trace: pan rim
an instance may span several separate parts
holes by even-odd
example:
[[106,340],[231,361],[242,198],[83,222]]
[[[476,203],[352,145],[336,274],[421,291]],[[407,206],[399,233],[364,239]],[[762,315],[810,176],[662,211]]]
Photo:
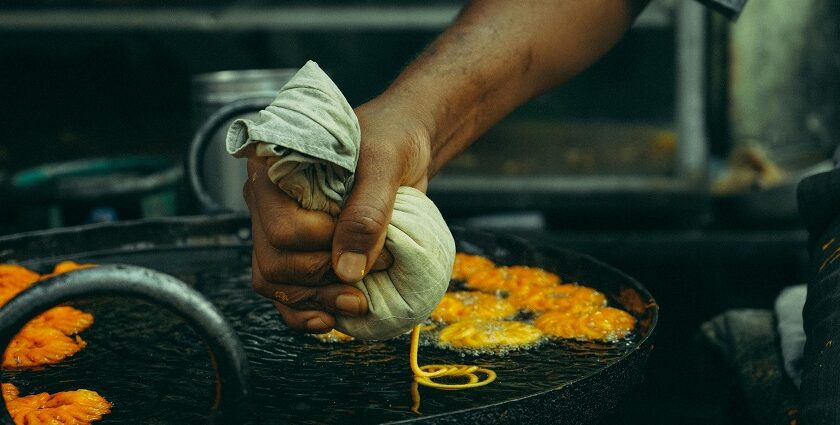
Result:
[[549,249],[553,251],[560,251],[586,261],[593,265],[616,274],[622,278],[626,283],[630,283],[643,297],[651,301],[651,321],[649,329],[646,335],[635,343],[635,347],[622,355],[609,365],[557,386],[519,397],[494,403],[415,418],[384,422],[384,424],[395,424],[414,423],[426,421],[432,421],[454,415],[471,413],[494,407],[501,407],[508,404],[514,404],[526,400],[540,397],[560,390],[564,388],[593,378],[598,375],[619,365],[630,356],[650,345],[655,334],[659,318],[659,305],[647,289],[638,281],[620,270],[605,263],[592,256],[565,248],[543,243],[533,243],[522,237],[501,232],[490,232],[482,230],[471,229],[461,226],[451,226],[451,228],[470,232],[474,234],[481,233],[495,237],[502,237],[532,246],[537,249]]
[[[247,229],[247,234],[235,234],[225,238],[188,238],[196,235],[170,235],[175,241],[160,243],[138,241],[133,245],[118,244],[105,248],[72,252],[73,257],[82,257],[129,251],[136,252],[143,250],[214,248],[246,248],[251,246],[249,216],[240,212],[215,215],[201,215],[153,218],[110,223],[92,224],[24,232],[0,236],[0,262],[16,262],[23,265],[52,260],[62,260],[68,257],[51,253],[34,259],[20,258],[15,246],[26,248],[27,242],[52,237],[64,237],[90,231],[103,231],[148,226],[178,226],[205,225],[217,235],[223,234],[227,228],[212,223],[227,223],[230,228]],[[560,252],[583,261],[593,267],[608,271],[620,279],[622,283],[637,291],[642,298],[653,302],[648,308],[651,319],[648,333],[634,343],[634,347],[604,367],[553,387],[503,401],[419,417],[383,422],[389,424],[424,422],[481,411],[488,408],[497,408],[548,395],[575,384],[580,384],[616,367],[643,349],[651,349],[652,340],[656,333],[659,317],[660,307],[648,290],[638,281],[624,272],[589,255],[544,242],[533,242],[516,235],[468,228],[461,226],[450,226],[453,230],[486,235],[515,241],[538,250]]]

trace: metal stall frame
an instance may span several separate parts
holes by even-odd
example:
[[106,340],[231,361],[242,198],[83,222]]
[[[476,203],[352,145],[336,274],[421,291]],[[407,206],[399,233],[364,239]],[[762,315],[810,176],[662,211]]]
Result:
[[709,11],[697,2],[680,1],[675,4],[673,22],[675,27],[676,49],[676,122],[678,138],[675,162],[675,173],[670,176],[627,176],[615,175],[561,176],[519,176],[492,178],[473,176],[440,176],[430,182],[429,195],[445,212],[466,213],[477,210],[486,211],[540,210],[549,214],[595,215],[674,216],[697,215],[706,211],[709,205],[708,189],[708,140],[706,110],[706,84],[708,68],[706,57],[706,25]]

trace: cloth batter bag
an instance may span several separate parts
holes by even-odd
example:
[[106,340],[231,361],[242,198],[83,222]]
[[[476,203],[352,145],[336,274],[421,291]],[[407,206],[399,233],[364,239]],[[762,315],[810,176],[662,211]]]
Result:
[[[228,152],[241,158],[248,152],[266,160],[270,180],[307,209],[324,211],[337,216],[350,190],[358,158],[361,135],[358,121],[350,105],[333,81],[314,62],[309,61],[280,91],[275,100],[253,120],[237,119],[229,129],[226,142]],[[410,187],[399,187],[391,222],[388,226],[385,245],[394,258],[394,263],[388,270],[369,274],[355,285],[367,298],[369,313],[361,318],[336,315],[336,329],[359,339],[388,339],[405,333],[427,318],[443,296],[448,286],[455,254],[454,240],[437,207],[422,192]],[[244,150],[248,145],[255,145],[253,150]]]

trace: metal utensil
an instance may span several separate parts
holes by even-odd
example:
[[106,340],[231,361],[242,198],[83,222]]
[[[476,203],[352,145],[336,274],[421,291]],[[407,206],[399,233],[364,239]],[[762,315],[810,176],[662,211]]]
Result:
[[[503,357],[479,356],[470,361],[494,368],[500,377],[492,385],[473,391],[440,391],[420,388],[422,417],[411,412],[411,374],[407,367],[408,340],[402,339],[378,343],[325,344],[283,328],[272,305],[250,289],[250,222],[243,215],[147,220],[44,231],[0,238],[0,262],[17,261],[28,267],[44,271],[61,258],[103,264],[118,262],[149,267],[179,276],[210,299],[226,315],[246,347],[252,377],[251,414],[237,419],[235,423],[373,423],[396,422],[443,423],[528,423],[595,424],[641,379],[658,319],[658,306],[644,287],[626,275],[587,256],[557,247],[532,243],[522,239],[461,228],[452,228],[459,250],[488,256],[499,264],[521,264],[542,267],[560,274],[565,281],[581,282],[605,293],[611,304],[631,312],[639,322],[634,338],[618,345],[568,341],[546,343],[538,349],[512,352]],[[203,351],[185,351],[178,342],[191,340],[178,323],[171,323],[148,309],[133,308],[127,300],[103,304],[89,303],[83,308],[96,314],[97,324],[84,332],[89,346],[71,359],[89,367],[58,366],[16,377],[40,388],[60,380],[64,386],[95,381],[97,391],[104,391],[117,407],[107,419],[129,423],[164,421],[171,423],[195,422],[206,405],[205,397],[213,381],[196,366],[207,362]],[[120,374],[114,374],[107,364],[113,362],[113,352],[99,348],[113,336],[127,334],[121,345],[127,353],[147,353],[148,340],[132,339],[124,328],[149,329],[153,344],[176,355],[165,365],[148,364],[164,360],[137,355],[119,359]],[[426,345],[420,354],[423,363],[462,361],[460,354]],[[160,401],[151,412],[146,405],[148,399]]]

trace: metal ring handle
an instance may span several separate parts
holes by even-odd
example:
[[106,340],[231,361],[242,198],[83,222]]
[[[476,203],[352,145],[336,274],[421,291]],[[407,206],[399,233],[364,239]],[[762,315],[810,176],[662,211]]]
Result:
[[195,134],[190,144],[185,166],[185,173],[194,198],[199,202],[203,213],[210,214],[226,212],[226,209],[210,196],[207,191],[203,176],[203,157],[215,134],[226,122],[238,116],[248,113],[260,111],[269,105],[273,99],[265,97],[256,97],[238,100],[225,105],[210,116],[200,127]]
[[[123,265],[108,265],[86,269],[82,269],[49,278],[27,289],[3,306],[0,316],[0,345],[4,350],[23,326],[39,314],[59,304],[83,297],[98,296],[128,296],[145,300],[167,308],[191,324],[207,345],[216,374],[216,395],[213,420],[224,423],[234,420],[242,413],[250,390],[246,355],[242,344],[234,330],[218,309],[198,292],[183,282],[171,276],[142,267]],[[0,400],[0,425],[14,425],[4,401]],[[3,376],[0,368],[0,382]]]

